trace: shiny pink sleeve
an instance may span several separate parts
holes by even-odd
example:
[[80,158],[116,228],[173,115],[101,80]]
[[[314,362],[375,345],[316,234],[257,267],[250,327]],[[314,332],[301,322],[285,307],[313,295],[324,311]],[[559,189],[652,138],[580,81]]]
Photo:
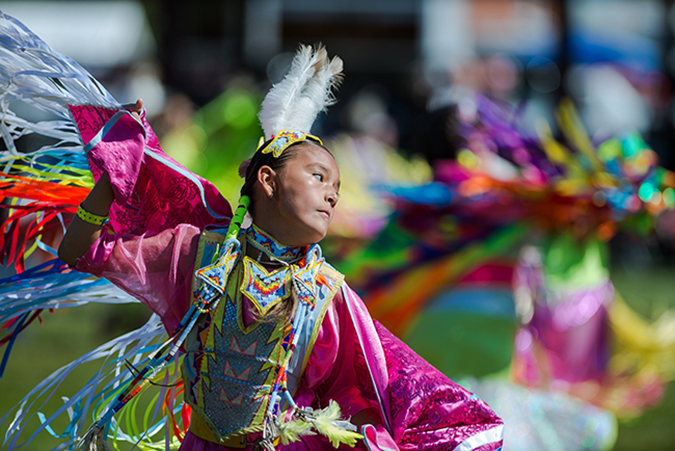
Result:
[[354,327],[342,295],[342,291],[338,291],[327,311],[320,328],[319,333],[303,376],[302,387],[311,390],[318,399],[322,407],[326,406],[331,399],[339,404],[345,416],[352,416],[365,409],[371,407],[369,402],[364,398],[358,388],[356,372],[354,367],[355,353]]
[[105,278],[146,305],[161,318],[168,333],[173,334],[177,326],[189,308],[191,293],[191,283],[200,234],[199,228],[188,224],[181,224],[174,228],[165,230],[156,234],[132,235],[117,235],[104,233],[77,262],[76,270]]

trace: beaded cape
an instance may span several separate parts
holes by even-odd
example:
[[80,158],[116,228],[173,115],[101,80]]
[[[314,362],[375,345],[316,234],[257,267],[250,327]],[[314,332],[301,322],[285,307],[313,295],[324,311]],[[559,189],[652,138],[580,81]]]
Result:
[[[217,443],[242,434],[262,431],[264,418],[270,404],[274,383],[279,371],[287,371],[288,390],[292,393],[296,388],[318,334],[318,330],[328,307],[342,283],[344,277],[321,259],[311,264],[316,270],[313,281],[317,287],[316,294],[310,302],[311,308],[297,310],[296,315],[303,315],[299,328],[294,333],[301,335],[294,350],[288,348],[292,326],[284,317],[269,321],[263,318],[270,308],[261,309],[260,298],[275,292],[255,283],[248,270],[249,265],[263,266],[246,255],[231,269],[223,298],[213,310],[203,315],[189,335],[185,345],[186,356],[183,362],[183,377],[186,383],[185,400],[201,418],[190,427],[194,434]],[[246,254],[248,246],[265,250],[275,256],[305,260],[302,249],[284,246],[253,225],[240,236],[242,254]],[[213,260],[225,239],[225,232],[221,229],[202,232],[197,257],[197,266]],[[276,292],[290,293],[293,274],[289,272],[278,284]],[[255,309],[253,322],[246,324],[244,310],[249,303]],[[202,280],[196,275],[193,282],[195,289],[201,285]],[[283,368],[283,361],[290,356],[288,368]],[[256,292],[251,286],[262,288]],[[289,266],[276,270],[282,271]]]

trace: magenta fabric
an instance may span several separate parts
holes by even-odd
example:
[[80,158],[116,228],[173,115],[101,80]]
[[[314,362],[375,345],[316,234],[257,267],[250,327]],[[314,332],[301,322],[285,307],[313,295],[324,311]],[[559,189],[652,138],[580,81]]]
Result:
[[371,319],[363,302],[349,287],[344,287],[349,301],[351,318],[358,332],[362,354],[357,351],[357,369],[362,374],[359,378],[360,388],[366,397],[370,399],[373,407],[377,407],[378,394],[381,398],[380,407],[384,420],[400,450],[420,450],[453,449],[470,437],[500,426],[503,422],[483,401],[453,382],[423,359],[379,323]]
[[582,382],[588,380],[601,380],[606,374],[610,356],[609,341],[609,319],[606,305],[613,299],[614,291],[610,281],[600,286],[570,294],[566,302],[553,306],[538,305],[529,326],[538,339],[545,348],[554,378],[571,382]]
[[376,426],[368,424],[363,426],[361,429],[361,434],[363,437],[363,441],[368,450],[378,450],[385,451],[398,450],[398,447],[391,436],[386,432],[381,424]]
[[609,342],[609,320],[607,308],[614,296],[613,285],[608,281],[600,286],[568,292],[563,295],[565,301],[554,305],[547,305],[543,302],[537,303],[533,316],[526,330],[519,332],[519,337],[524,337],[516,342],[516,351],[521,359],[531,367],[524,369],[529,376],[528,383],[538,383],[541,376],[535,354],[537,350],[533,344],[533,340],[541,344],[546,355],[546,363],[553,379],[574,383],[590,380],[601,380],[606,374],[610,355]]
[[108,279],[117,286],[141,301],[160,317],[168,333],[172,336],[189,307],[191,296],[191,282],[201,229],[188,224],[182,224],[173,229],[168,229],[158,233],[150,232],[139,235],[130,233],[122,234],[103,233],[98,241],[92,245],[78,261],[74,269]]
[[[339,403],[345,415],[352,416],[366,409],[379,413],[382,421],[369,430],[371,450],[416,450],[495,449],[501,446],[501,421],[485,403],[445,377],[384,328],[373,321],[361,299],[345,285],[329,306],[294,398],[300,406],[325,407],[331,399]],[[143,126],[125,113],[88,155],[96,177],[105,170],[114,186],[116,201],[111,211],[111,221],[97,242],[80,258],[75,269],[106,278],[141,301],[161,317],[168,333],[172,334],[189,307],[192,278],[200,233],[208,223],[226,224],[231,216],[230,206],[208,181],[197,178],[216,216],[209,214],[203,203],[194,177],[163,154],[152,131],[143,118]],[[92,139],[115,112],[94,107],[71,107],[85,143]],[[281,450],[334,450],[323,436],[307,436],[299,442],[277,448]],[[205,441],[188,432],[180,449],[186,451],[222,451],[228,448]],[[356,449],[366,449],[366,444],[359,442]],[[353,449],[342,445],[339,449]]]
[[[515,343],[516,356],[523,362],[523,376],[528,384],[535,385],[550,377],[555,380],[576,383],[592,380],[599,380],[606,376],[610,355],[608,307],[614,299],[615,293],[613,285],[609,279],[602,280],[593,286],[583,287],[570,286],[564,289],[560,288],[553,291],[546,288],[541,266],[522,263],[516,273],[516,287],[532,296],[534,303],[534,311],[530,323],[518,332]],[[540,357],[541,350],[545,353],[546,358],[543,363]]]
[[[78,262],[75,269],[96,275],[108,277],[114,283],[146,304],[161,317],[168,332],[173,333],[189,304],[190,283],[199,232],[209,224],[227,225],[232,215],[230,205],[210,182],[191,173],[165,154],[160,147],[156,136],[142,113],[140,123],[127,112],[123,112],[111,127],[109,122],[118,111],[89,105],[71,105],[70,110],[80,132],[83,144],[89,144],[108,123],[109,130],[88,153],[91,171],[97,181],[103,171],[110,179],[115,198],[103,236]],[[212,212],[205,207],[200,189]],[[110,265],[103,274],[110,259]]]
[[[416,354],[406,345],[378,323],[376,323],[378,335],[386,354],[389,379],[390,412],[394,438],[400,450],[426,450],[453,449],[472,437],[493,429],[500,429],[502,422],[486,403],[449,379]],[[501,432],[497,438],[481,445],[488,445],[496,449],[502,445]]]
[[[110,212],[110,226],[115,233],[135,233],[139,235],[173,228],[181,224],[190,224],[200,228],[210,224],[227,225],[232,215],[230,205],[210,182],[188,171],[163,152],[154,133],[146,120],[143,111],[140,124],[128,113],[123,114],[99,142],[88,153],[91,169],[96,181],[103,171],[107,174],[113,187],[115,201]],[[88,144],[115,114],[113,110],[85,105],[70,106],[72,115],[79,129],[84,145]],[[209,213],[203,202],[200,190],[204,192],[203,196],[213,213]]]
[[[94,166],[108,175],[112,184],[116,201],[120,204],[127,202],[131,196],[141,168],[145,138],[145,132],[142,126],[129,114],[123,114],[111,130],[102,139],[101,144],[97,146],[88,153],[89,160]],[[88,144],[111,118],[119,111],[88,106],[70,106],[71,113],[77,124],[84,144]],[[140,149],[140,152],[133,150]]]

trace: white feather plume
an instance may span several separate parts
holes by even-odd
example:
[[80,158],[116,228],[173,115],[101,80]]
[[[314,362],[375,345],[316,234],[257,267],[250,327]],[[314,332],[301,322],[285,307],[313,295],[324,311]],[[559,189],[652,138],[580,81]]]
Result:
[[325,49],[322,45],[315,49],[309,46],[301,45],[291,65],[289,72],[282,81],[274,85],[263,101],[259,117],[266,139],[270,138],[281,130],[291,130],[309,133],[317,115],[335,102],[332,90],[341,80],[343,64],[339,56],[329,60]]

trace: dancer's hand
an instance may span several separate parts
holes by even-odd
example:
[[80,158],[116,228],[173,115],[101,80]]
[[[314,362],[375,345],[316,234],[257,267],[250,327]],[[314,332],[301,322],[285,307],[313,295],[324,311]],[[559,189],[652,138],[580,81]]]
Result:
[[143,108],[143,104],[144,104],[142,99],[138,99],[136,102],[134,107],[131,113],[137,120],[140,120],[140,112],[141,114]]

